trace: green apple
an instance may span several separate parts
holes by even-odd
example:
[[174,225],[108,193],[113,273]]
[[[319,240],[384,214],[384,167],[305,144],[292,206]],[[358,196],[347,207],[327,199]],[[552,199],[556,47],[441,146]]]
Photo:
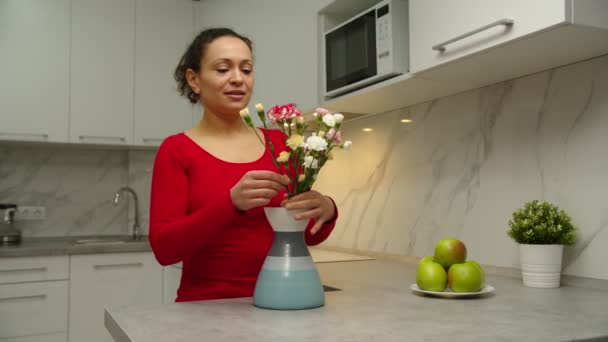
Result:
[[441,240],[436,244],[435,249],[434,257],[435,261],[443,266],[447,271],[454,264],[458,263],[462,263],[466,261],[467,250],[465,244],[461,241],[456,239],[450,238],[446,238]]
[[429,262],[429,261],[433,262],[435,261],[433,256],[426,256],[424,257],[419,260],[419,264],[425,262]]
[[464,263],[468,263],[472,264],[478,268],[481,274],[482,282],[481,287],[482,289],[485,285],[485,272],[481,266],[481,265],[477,263],[478,262],[471,260],[469,260]]
[[449,288],[455,292],[478,292],[485,286],[485,273],[480,265],[473,261],[469,261],[467,262],[453,264],[449,269],[447,275]]
[[416,275],[416,282],[419,288],[423,290],[440,292],[445,290],[447,283],[447,274],[444,268],[439,264],[432,261],[428,260],[418,264]]

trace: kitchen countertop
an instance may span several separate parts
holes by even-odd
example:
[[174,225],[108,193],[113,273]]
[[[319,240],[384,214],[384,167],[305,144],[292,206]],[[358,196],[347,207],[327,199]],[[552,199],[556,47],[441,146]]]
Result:
[[446,299],[416,295],[408,288],[415,280],[415,263],[380,259],[369,261],[355,261],[317,264],[324,284],[343,290],[326,292],[326,306],[317,309],[298,311],[276,311],[257,308],[252,305],[252,298],[243,298],[146,306],[137,306],[105,309],[105,325],[117,342],[197,341],[202,339],[212,341],[433,341],[453,340],[532,341],[570,341],[608,335],[608,290],[565,286],[555,289],[541,289],[524,287],[518,278],[488,274],[486,282],[496,288],[493,293],[470,299]]
[[[151,247],[148,240],[148,236],[142,236],[140,240],[134,241],[128,236],[122,235],[104,236],[99,235],[95,236],[70,236],[58,237],[24,238],[20,244],[14,246],[0,245],[0,258],[9,257],[50,256],[84,254],[111,253],[134,252],[144,252],[151,251]],[[312,246],[309,250],[315,262],[329,262],[363,260],[372,260],[375,258],[368,256],[322,249]],[[181,268],[181,262],[172,266]]]
[[29,238],[23,238],[21,244],[12,246],[0,246],[0,258],[7,257],[53,256],[62,255],[88,254],[105,253],[139,252],[152,251],[147,236],[143,236],[138,240],[133,240],[128,236],[119,235],[115,236],[78,236]]

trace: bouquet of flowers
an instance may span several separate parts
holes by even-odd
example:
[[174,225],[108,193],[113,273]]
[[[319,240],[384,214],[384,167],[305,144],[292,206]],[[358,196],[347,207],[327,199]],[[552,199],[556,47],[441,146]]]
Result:
[[283,132],[288,150],[277,154],[274,146],[270,140],[266,144],[259,136],[247,107],[239,113],[247,125],[253,128],[261,143],[269,146],[269,152],[275,165],[281,174],[287,175],[291,180],[291,184],[288,190],[288,197],[290,198],[298,194],[311,190],[320,170],[328,160],[332,158],[331,152],[334,148],[349,149],[353,143],[348,140],[343,140],[340,129],[344,116],[339,113],[332,114],[326,108],[317,108],[315,113],[317,128],[310,136],[305,137],[305,133],[308,127],[303,118],[302,113],[294,104],[279,105],[272,107],[266,114],[262,104],[255,104],[256,113],[267,130],[266,118]]

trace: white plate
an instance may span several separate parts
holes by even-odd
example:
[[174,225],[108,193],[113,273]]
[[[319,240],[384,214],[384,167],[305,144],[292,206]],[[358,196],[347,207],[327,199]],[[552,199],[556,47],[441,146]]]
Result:
[[477,292],[454,292],[448,289],[442,292],[431,291],[421,290],[415,283],[410,285],[410,289],[416,293],[422,294],[426,294],[439,297],[448,298],[459,298],[472,297],[493,292],[496,289],[490,285],[486,285],[484,288]]

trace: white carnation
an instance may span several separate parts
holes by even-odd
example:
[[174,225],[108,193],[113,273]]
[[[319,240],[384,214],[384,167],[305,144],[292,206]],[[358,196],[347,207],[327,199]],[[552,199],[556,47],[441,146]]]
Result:
[[337,114],[333,114],[333,118],[336,124],[341,123],[343,121],[344,117],[345,116],[340,113],[335,113]]
[[349,150],[350,149],[352,145],[352,141],[348,140],[344,142],[343,147],[345,150]]
[[327,144],[326,140],[321,137],[312,135],[314,136],[312,136],[308,137],[306,141],[306,146],[311,149],[315,151],[322,151],[327,149]]
[[333,115],[326,115],[322,117],[322,119],[325,124],[330,127],[334,127],[336,123],[336,122]]

